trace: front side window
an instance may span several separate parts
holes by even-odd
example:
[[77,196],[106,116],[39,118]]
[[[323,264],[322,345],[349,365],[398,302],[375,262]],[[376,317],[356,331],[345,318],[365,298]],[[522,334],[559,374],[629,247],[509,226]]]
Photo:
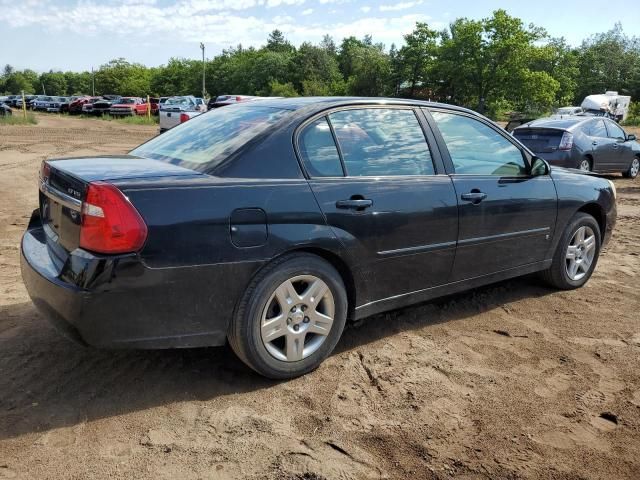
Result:
[[455,169],[456,174],[512,176],[527,175],[527,167],[521,150],[499,133],[485,124],[471,117],[450,113],[432,111],[431,113],[444,139]]
[[613,122],[611,121],[607,121],[607,123],[608,137],[611,138],[624,140],[626,139],[626,135],[623,129]]
[[341,151],[347,176],[394,176],[417,175],[434,175],[434,169],[429,148],[421,127],[413,110],[383,108],[371,108],[367,109],[350,109],[329,114],[329,118]]
[[339,156],[330,127],[325,117],[321,117],[305,127],[299,138],[299,146],[301,155],[305,163],[307,171],[311,177],[328,177],[343,176],[343,171]]

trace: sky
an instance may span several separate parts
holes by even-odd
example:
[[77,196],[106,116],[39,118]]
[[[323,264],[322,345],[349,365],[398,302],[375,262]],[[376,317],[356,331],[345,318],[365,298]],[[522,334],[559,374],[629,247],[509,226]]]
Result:
[[327,32],[338,42],[344,37],[353,35],[360,38],[369,33],[377,43],[402,45],[403,35],[411,31],[417,21],[426,22],[434,29],[444,29],[455,18],[464,17],[476,19],[488,17],[495,9],[502,8],[512,15],[545,28],[554,37],[564,36],[570,44],[579,45],[583,39],[593,34],[611,29],[619,21],[627,34],[640,36],[640,10],[632,0],[563,0],[480,1],[476,0],[381,0],[376,2],[360,0],[0,0],[0,10],[3,20],[0,29],[0,66],[8,63],[18,69],[31,68],[39,72],[51,70],[89,70],[113,59],[121,57],[150,66],[164,65],[170,57],[201,58],[200,42],[204,42],[208,59],[233,45],[259,46],[264,44],[269,33],[277,27],[295,46],[304,41],[318,42]]

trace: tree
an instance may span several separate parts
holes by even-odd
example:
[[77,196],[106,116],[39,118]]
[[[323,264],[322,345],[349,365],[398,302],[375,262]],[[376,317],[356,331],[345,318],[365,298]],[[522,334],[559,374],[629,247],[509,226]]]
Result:
[[268,94],[271,96],[286,97],[295,97],[299,95],[292,83],[281,83],[277,81],[272,81],[269,85],[269,90]]
[[50,71],[41,75],[39,80],[48,95],[54,95],[59,96],[67,94],[67,84],[65,75],[61,72]]
[[392,58],[399,74],[400,78],[408,83],[408,96],[413,99],[417,87],[427,84],[430,79],[438,47],[436,42],[438,34],[435,30],[430,29],[426,23],[417,22],[413,32],[404,36],[406,45],[402,47],[398,53],[396,58]]
[[151,79],[150,70],[141,64],[131,63],[122,58],[109,61],[107,64],[101,66],[95,73],[96,94],[119,94],[125,96],[146,96],[150,91],[150,81]]
[[283,33],[279,30],[275,28],[269,35],[267,40],[266,49],[274,52],[285,53],[292,53],[295,49],[286,39]]
[[616,24],[614,28],[608,32],[597,34],[584,41],[578,50],[579,60],[579,72],[580,84],[576,91],[576,100],[580,100],[587,95],[598,93],[603,93],[607,90],[616,90],[621,93],[630,95],[636,99],[640,94],[640,40],[635,37],[630,38],[624,33],[620,24]]
[[[535,103],[537,108],[549,109],[560,85],[551,76],[537,74],[534,61],[537,57],[537,44],[546,38],[546,31],[532,25],[525,26],[521,20],[510,16],[503,10],[496,10],[491,17],[479,20],[458,19],[450,25],[449,30],[441,33],[440,55],[434,67],[434,74],[438,79],[437,85],[433,85],[438,95],[453,102],[475,108],[482,113],[488,109],[495,115],[498,105],[525,110]],[[536,88],[543,90],[536,92],[536,101],[531,103],[527,96],[530,86],[525,83],[535,78]],[[538,104],[543,98],[547,105]]]

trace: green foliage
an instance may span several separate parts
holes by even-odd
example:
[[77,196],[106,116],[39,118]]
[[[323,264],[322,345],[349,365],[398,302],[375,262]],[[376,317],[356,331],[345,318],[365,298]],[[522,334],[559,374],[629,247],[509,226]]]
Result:
[[275,80],[270,82],[269,87],[268,95],[278,97],[295,97],[299,95],[292,83],[280,83]]
[[629,109],[629,113],[627,118],[622,125],[627,126],[640,126],[640,101],[635,101],[637,102],[632,102]]
[[[593,35],[575,49],[562,38],[549,38],[544,29],[524,22],[502,10],[497,10],[485,19],[457,18],[443,31],[435,31],[426,23],[418,22],[400,46],[392,45],[389,50],[369,36],[363,38],[347,37],[338,42],[326,34],[319,44],[305,42],[296,48],[280,30],[271,31],[262,48],[245,48],[241,45],[226,50],[205,62],[206,90],[212,96],[227,94],[290,96],[317,96],[342,95],[375,96],[387,95],[436,100],[469,107],[501,120],[511,111],[518,111],[528,116],[541,115],[554,107],[579,104],[586,95],[613,90],[640,100],[640,38],[627,36],[618,24],[612,31]],[[31,70],[16,70],[7,64],[0,75],[0,92],[9,93],[45,93],[54,95],[89,94],[95,79],[96,94],[116,94],[138,96],[201,95],[203,63],[197,59],[171,58],[165,65],[150,68],[119,58],[99,67],[94,76],[89,72],[66,72],[52,71],[39,74]]]

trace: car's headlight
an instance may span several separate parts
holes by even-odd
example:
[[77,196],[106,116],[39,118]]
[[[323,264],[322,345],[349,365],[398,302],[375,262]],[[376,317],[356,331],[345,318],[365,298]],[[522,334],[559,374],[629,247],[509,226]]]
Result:
[[613,192],[614,199],[618,200],[617,199],[617,192],[615,184],[610,180],[608,180],[609,183]]

